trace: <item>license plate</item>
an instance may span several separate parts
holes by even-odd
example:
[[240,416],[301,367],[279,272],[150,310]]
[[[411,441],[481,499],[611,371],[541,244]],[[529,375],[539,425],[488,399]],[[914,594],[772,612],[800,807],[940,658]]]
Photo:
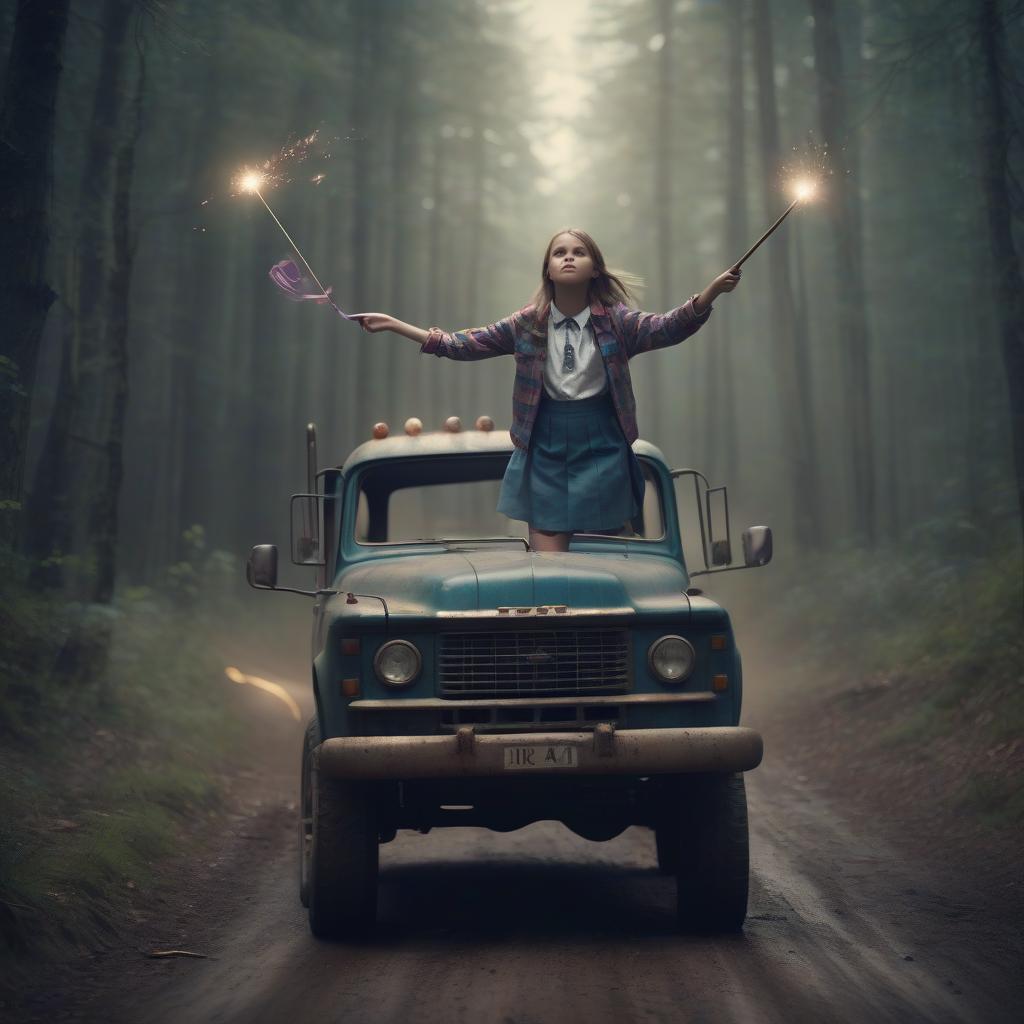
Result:
[[505,746],[504,751],[504,769],[509,770],[545,770],[577,767],[578,763],[576,747],[571,745],[546,745],[514,746]]

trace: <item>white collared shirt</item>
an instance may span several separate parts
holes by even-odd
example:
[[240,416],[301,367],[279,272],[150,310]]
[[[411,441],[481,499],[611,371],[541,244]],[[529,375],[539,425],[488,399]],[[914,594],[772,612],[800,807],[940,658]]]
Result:
[[[555,327],[556,323],[565,319],[565,314],[561,313],[552,301],[548,320],[547,353],[544,370],[544,385],[546,394],[553,399],[562,401],[589,398],[604,393],[608,386],[604,362],[595,340],[592,326],[590,322],[591,314],[589,305],[573,317],[580,328],[578,333],[570,330],[567,326]],[[567,335],[575,351],[575,368],[567,372],[562,371],[564,350]]]

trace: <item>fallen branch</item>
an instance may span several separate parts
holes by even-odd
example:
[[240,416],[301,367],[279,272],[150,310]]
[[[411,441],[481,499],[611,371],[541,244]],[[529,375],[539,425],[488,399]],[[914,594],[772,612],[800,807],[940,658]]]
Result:
[[166,958],[173,957],[196,958],[208,958],[206,954],[202,954],[184,950],[159,950],[148,953],[148,958]]

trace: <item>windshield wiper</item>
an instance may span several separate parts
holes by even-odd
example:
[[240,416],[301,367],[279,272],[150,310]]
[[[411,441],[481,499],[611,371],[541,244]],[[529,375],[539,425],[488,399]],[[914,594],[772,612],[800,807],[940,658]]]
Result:
[[522,543],[527,551],[530,550],[528,540],[522,537],[508,536],[500,537],[482,537],[460,538],[437,538],[435,542],[451,547],[481,544],[504,543],[508,542],[517,543]]

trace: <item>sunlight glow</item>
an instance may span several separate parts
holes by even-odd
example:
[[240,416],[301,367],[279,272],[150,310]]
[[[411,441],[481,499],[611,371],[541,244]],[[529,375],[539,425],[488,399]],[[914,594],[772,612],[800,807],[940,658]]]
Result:
[[551,195],[552,186],[566,182],[578,175],[586,164],[586,147],[575,127],[593,94],[593,44],[587,33],[591,18],[591,0],[560,0],[559,4],[545,0],[523,0],[520,16],[530,39],[531,51],[545,54],[539,63],[537,92],[541,108],[540,117],[531,119],[532,148],[544,171],[539,192]]

